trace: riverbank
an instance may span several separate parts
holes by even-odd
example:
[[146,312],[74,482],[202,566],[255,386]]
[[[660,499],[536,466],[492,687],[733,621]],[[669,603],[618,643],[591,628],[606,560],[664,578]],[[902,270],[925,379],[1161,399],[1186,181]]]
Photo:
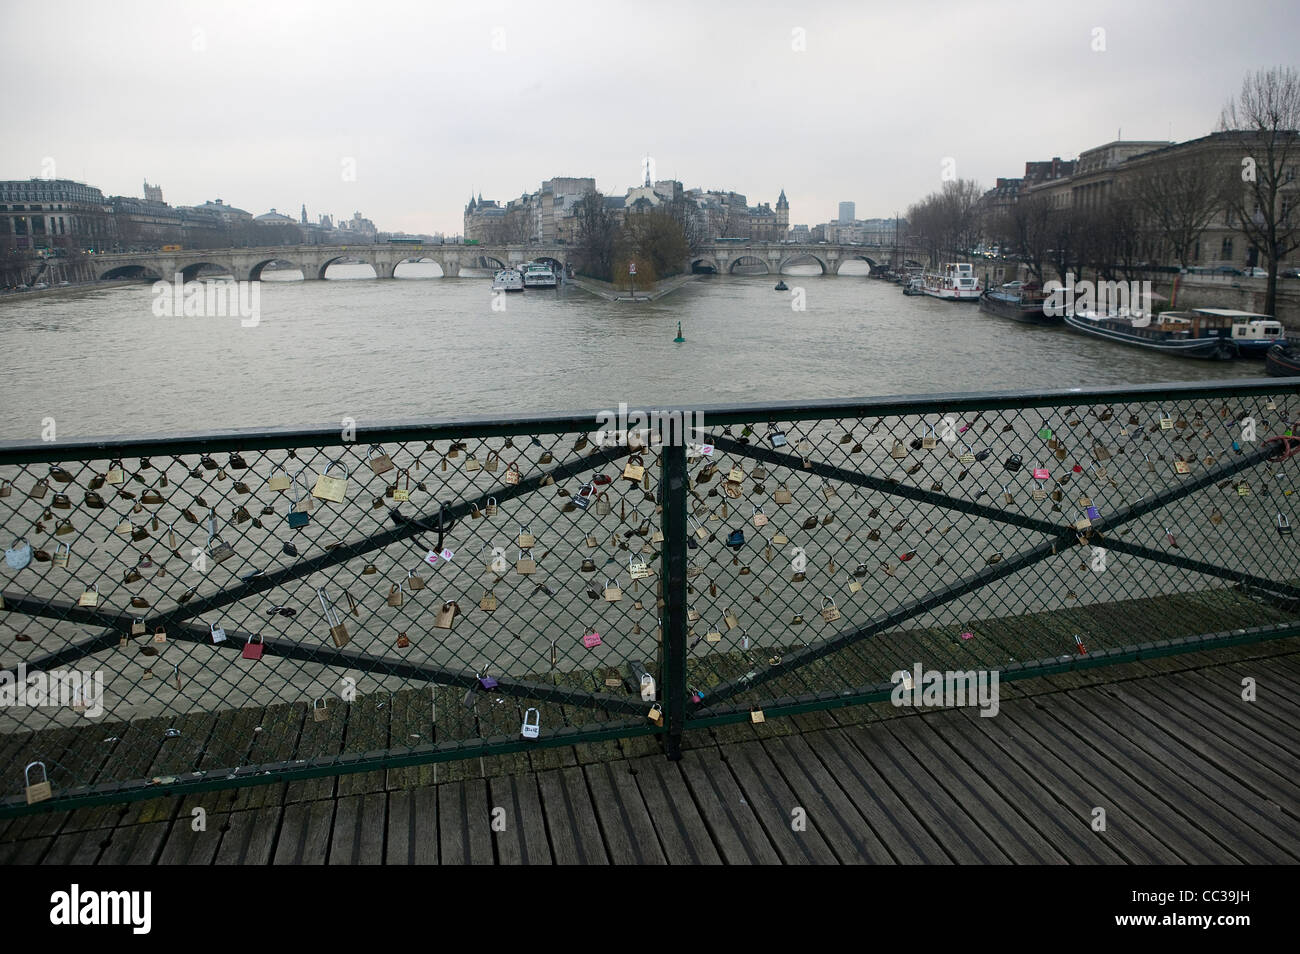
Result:
[[585,277],[576,277],[565,280],[592,294],[609,301],[624,302],[648,302],[657,300],[702,276],[693,273],[669,277],[659,282],[649,289],[636,289],[634,297],[630,295],[627,286],[620,287],[614,284]]

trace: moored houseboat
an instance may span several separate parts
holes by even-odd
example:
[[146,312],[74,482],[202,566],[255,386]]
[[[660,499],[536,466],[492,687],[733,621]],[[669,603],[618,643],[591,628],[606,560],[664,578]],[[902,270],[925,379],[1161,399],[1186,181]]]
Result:
[[946,263],[939,272],[926,272],[923,279],[922,292],[929,296],[951,301],[978,301],[981,290],[979,283],[973,273],[973,266],[968,263]]

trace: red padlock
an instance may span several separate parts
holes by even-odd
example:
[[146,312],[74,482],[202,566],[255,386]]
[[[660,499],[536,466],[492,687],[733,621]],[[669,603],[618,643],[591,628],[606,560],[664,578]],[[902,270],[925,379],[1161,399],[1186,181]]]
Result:
[[[263,657],[264,647],[264,638],[259,634],[255,634],[250,636],[243,649],[241,655],[243,659],[259,660]],[[254,639],[259,641],[254,643]]]
[[1077,634],[1073,636],[1080,654],[1087,654],[1087,650],[1080,635]]

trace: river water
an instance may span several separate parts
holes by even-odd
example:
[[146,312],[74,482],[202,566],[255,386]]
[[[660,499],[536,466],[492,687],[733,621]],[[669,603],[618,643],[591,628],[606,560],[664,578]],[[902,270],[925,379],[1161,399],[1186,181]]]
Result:
[[[54,417],[59,438],[288,425],[334,426],[345,416],[364,422],[474,414],[668,405],[749,402],[1021,388],[1082,387],[1257,376],[1264,370],[1257,362],[1213,363],[1183,360],[1087,339],[1066,329],[1024,326],[982,314],[975,306],[902,295],[897,286],[857,276],[786,275],[791,292],[774,292],[775,277],[704,277],[654,303],[622,304],[602,300],[574,287],[507,296],[504,312],[495,311],[487,278],[262,282],[257,325],[245,328],[238,317],[158,317],[150,285],[102,288],[48,297],[0,301],[5,343],[0,360],[0,438],[40,440],[43,419]],[[806,311],[791,309],[795,289],[806,294]],[[680,320],[686,343],[672,342]]]

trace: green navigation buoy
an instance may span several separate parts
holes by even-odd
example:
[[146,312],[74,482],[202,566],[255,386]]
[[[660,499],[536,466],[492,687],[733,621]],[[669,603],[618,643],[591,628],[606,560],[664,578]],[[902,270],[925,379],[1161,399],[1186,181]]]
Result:
[[677,332],[677,336],[674,340],[675,343],[684,343],[685,340],[682,334],[681,323],[679,320]]

